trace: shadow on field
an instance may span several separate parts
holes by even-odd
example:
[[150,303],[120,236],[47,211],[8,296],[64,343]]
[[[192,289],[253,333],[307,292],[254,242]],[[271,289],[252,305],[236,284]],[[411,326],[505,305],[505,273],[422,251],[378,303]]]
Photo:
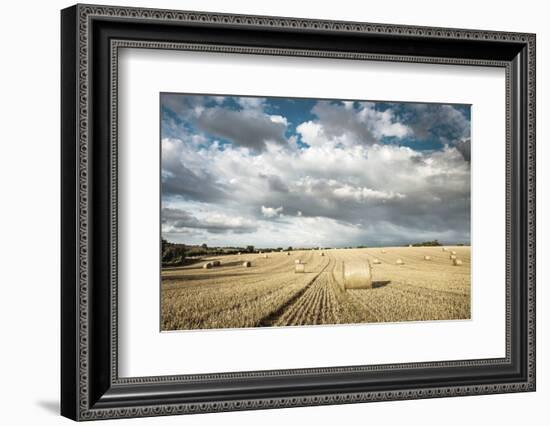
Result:
[[[222,260],[220,266],[211,269],[214,270],[218,269],[221,267],[226,267],[241,266],[247,259],[243,258],[243,260],[234,261],[228,262]],[[194,266],[184,268],[186,271],[203,269],[203,265],[211,260],[204,259],[190,263]],[[167,271],[174,270],[183,269],[183,267],[176,268],[172,267],[172,268],[163,267],[163,271]]]
[[[261,276],[265,276],[265,271],[260,270],[256,271],[255,270],[256,265],[252,261],[252,267],[244,268],[238,272],[234,269],[230,271],[224,271],[224,267],[229,267],[240,266],[244,263],[245,259],[241,261],[235,261],[223,263],[220,266],[205,270],[202,266],[204,262],[199,266],[195,267],[188,267],[181,270],[187,272],[183,274],[179,274],[161,275],[162,281],[164,282],[177,281],[195,281],[206,280],[214,278],[221,280],[225,278],[247,276],[245,277]],[[318,271],[305,271],[298,274],[299,275],[315,275],[319,273]],[[171,270],[169,269],[163,269],[163,272]],[[280,271],[280,273],[286,273],[289,271]],[[199,273],[198,271],[204,271],[203,273]],[[171,271],[176,270],[173,267]],[[385,282],[381,282],[383,286]],[[192,274],[188,272],[193,271]],[[271,273],[272,275],[278,273]]]
[[[222,261],[220,266],[216,268],[222,267],[226,267],[241,266],[248,259],[243,258],[243,260],[234,261],[228,262],[224,262]],[[250,261],[249,259],[248,261]]]
[[243,276],[243,273],[223,274],[211,274],[205,273],[207,274],[190,274],[180,275],[166,276],[162,276],[162,282],[177,281],[185,281],[202,280],[213,279],[211,278],[221,279],[231,277],[236,277]]
[[[178,265],[162,265],[162,270],[165,271],[169,271],[178,270],[182,269],[191,265],[202,265],[205,261],[201,259],[190,259]],[[195,269],[203,266],[198,266],[195,268],[185,268],[188,269]]]
[[374,281],[372,285],[372,288],[381,288],[386,286],[392,282],[390,281]]

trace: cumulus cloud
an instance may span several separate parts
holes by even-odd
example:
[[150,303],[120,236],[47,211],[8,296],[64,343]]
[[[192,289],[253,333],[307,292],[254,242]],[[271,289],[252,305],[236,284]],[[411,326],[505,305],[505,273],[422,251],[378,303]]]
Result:
[[[214,201],[224,197],[224,184],[218,181],[215,175],[209,170],[208,166],[201,161],[200,156],[193,147],[192,140],[187,140],[165,139],[162,142],[162,150],[161,159],[162,163],[161,180],[161,189],[163,197],[184,197],[190,199],[205,201]],[[191,152],[193,155],[186,155]]]
[[297,126],[296,131],[301,135],[302,141],[311,146],[321,146],[327,144],[329,141],[329,137],[325,133],[323,127],[318,123],[311,121],[307,121]]
[[396,198],[402,198],[406,197],[403,194],[383,191],[379,191],[375,190],[365,187],[355,187],[348,184],[345,184],[334,189],[333,193],[337,198],[347,200],[353,200],[359,202],[363,202],[370,199],[388,200]]
[[281,177],[280,177],[276,175],[266,175],[260,172],[259,176],[267,181],[268,187],[269,190],[274,191],[286,193],[290,192],[288,187]]
[[432,134],[437,135],[442,138],[447,142],[451,142],[465,137],[469,137],[470,133],[470,122],[458,109],[451,105],[431,104],[410,104],[407,109],[409,126],[413,129],[415,136],[425,139]]
[[203,217],[198,218],[189,212],[175,208],[163,208],[161,214],[162,220],[163,232],[172,233],[176,233],[183,230],[184,232],[188,229],[200,229],[212,233],[225,233],[229,232],[238,233],[247,233],[254,232],[257,228],[242,217],[229,216],[218,212],[211,212],[203,213]]
[[289,125],[288,124],[288,120],[284,117],[280,115],[270,115],[269,117],[272,122],[282,124],[285,126]]
[[[203,152],[203,163],[209,165],[209,173],[223,183],[224,194],[213,202],[220,211],[247,213],[250,223],[260,220],[281,219],[281,212],[285,212],[284,218],[322,218],[351,226],[360,225],[371,230],[369,234],[360,233],[366,242],[374,243],[388,238],[390,226],[377,227],[373,224],[399,224],[400,233],[391,234],[400,241],[408,241],[409,236],[420,234],[444,236],[451,228],[466,241],[469,234],[469,167],[456,148],[449,147],[438,153],[420,154],[410,148],[377,145],[353,150],[335,149],[330,156],[325,156],[322,150],[312,148],[295,153],[284,151],[275,156],[267,154],[250,157],[246,150],[230,148],[223,151],[213,150]],[[207,194],[196,195],[190,192],[187,198],[194,201],[210,200]],[[248,167],[244,169],[234,166],[246,162]],[[295,223],[295,227],[302,227],[303,223]],[[323,245],[330,245],[330,238]],[[264,170],[273,172],[265,175]]]
[[274,218],[280,216],[283,210],[283,206],[275,208],[271,207],[266,207],[262,205],[261,208],[261,212],[264,217],[269,218]]
[[336,103],[328,101],[318,101],[312,111],[317,116],[317,120],[311,120],[300,124],[297,128],[304,142],[311,146],[320,146],[328,143],[341,144],[348,146],[358,144],[368,145],[380,142],[382,137],[393,137],[402,138],[410,134],[410,129],[398,121],[391,110],[377,111],[373,103],[364,102],[356,103],[352,102]]
[[465,106],[434,104],[408,104],[404,107],[399,107],[400,113],[399,118],[410,127],[414,136],[418,141],[433,140],[437,141],[442,145],[455,145],[466,161],[470,161],[470,120],[465,113]]
[[237,99],[237,103],[244,109],[252,109],[254,110],[263,109],[265,102],[265,98],[251,97],[238,97]]
[[[285,134],[288,123],[285,117],[277,114],[269,114],[264,111],[265,103],[265,98],[245,97],[237,97],[161,94],[163,137],[174,136],[178,130],[184,132],[190,127],[200,131],[202,136],[220,138],[239,146],[245,147],[257,152],[263,151],[269,143],[278,144],[282,146],[288,145]],[[234,107],[227,106],[232,102]]]
[[468,136],[468,138],[461,139],[460,141],[456,143],[456,147],[459,152],[461,153],[465,160],[469,162],[471,158],[471,140]]
[[[470,140],[465,129],[462,133],[450,127],[459,127],[459,117],[449,120],[449,130],[440,122],[424,118],[424,127],[403,116],[405,110],[392,106],[381,110],[371,103],[350,102],[342,103],[324,101],[314,103],[300,121],[300,115],[289,116],[282,106],[275,109],[270,101],[246,102],[246,107],[235,101],[233,108],[224,108],[232,102],[227,99],[215,101],[209,100],[202,112],[194,111],[185,122],[196,130],[181,132],[180,138],[167,137],[162,139],[162,187],[163,207],[175,210],[163,212],[163,233],[176,241],[223,245],[252,244],[257,246],[312,245],[330,246],[400,244],[437,238],[444,242],[468,242],[470,237]],[[221,124],[212,118],[211,127],[227,129],[231,121],[236,132],[232,136],[209,133],[199,126],[198,118],[206,114],[236,113],[242,121],[222,120]],[[444,143],[423,150],[416,143],[415,132],[429,136],[438,132],[450,136]],[[281,126],[279,143],[265,136],[272,125]],[[440,121],[455,113],[434,110]],[[286,145],[298,135],[301,142],[291,149]],[[396,143],[402,139],[411,142],[406,146]],[[225,144],[215,138],[231,140]],[[448,141],[460,134],[462,139]],[[430,107],[423,114],[432,114]]]
[[253,110],[242,110],[238,111],[217,107],[204,109],[197,115],[196,122],[199,129],[213,136],[229,140],[236,145],[249,148],[257,152],[264,151],[267,143],[273,143],[283,145],[287,143],[285,136],[286,125],[280,120],[272,120],[271,117]]

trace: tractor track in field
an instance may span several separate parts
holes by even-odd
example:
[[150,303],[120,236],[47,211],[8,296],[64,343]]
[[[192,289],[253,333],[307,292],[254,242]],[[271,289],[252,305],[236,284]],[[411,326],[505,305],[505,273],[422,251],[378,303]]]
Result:
[[320,276],[324,273],[327,268],[334,261],[331,258],[322,268],[301,290],[297,292],[283,304],[274,311],[263,318],[258,322],[258,327],[265,327],[277,325],[279,319],[285,315],[289,309],[291,309],[304,295],[317,281]]

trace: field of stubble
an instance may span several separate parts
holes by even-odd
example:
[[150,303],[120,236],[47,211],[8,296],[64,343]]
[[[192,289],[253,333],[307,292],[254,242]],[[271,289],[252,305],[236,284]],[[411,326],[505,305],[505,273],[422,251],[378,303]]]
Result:
[[[390,248],[342,249],[325,250],[322,257],[318,251],[293,251],[290,256],[283,253],[271,253],[267,259],[260,254],[249,254],[214,257],[183,267],[163,269],[161,288],[161,330],[175,330],[335,324],[465,319],[470,319],[470,247],[450,247],[464,263],[454,267],[449,258],[449,252],[444,252],[441,247],[388,247]],[[342,263],[352,260],[371,260],[373,289],[343,290]],[[294,273],[295,259],[305,262],[306,273]],[[221,260],[221,266],[203,270],[202,265],[208,260]],[[242,265],[245,260],[251,261],[252,267],[245,269]],[[396,259],[403,259],[404,265],[396,265]],[[374,258],[380,259],[381,264],[372,264]],[[425,255],[432,257],[430,261],[424,260]]]

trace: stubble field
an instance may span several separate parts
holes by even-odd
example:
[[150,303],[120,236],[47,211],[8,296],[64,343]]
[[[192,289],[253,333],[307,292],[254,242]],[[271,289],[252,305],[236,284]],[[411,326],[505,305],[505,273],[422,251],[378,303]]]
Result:
[[[212,257],[188,266],[163,269],[161,287],[161,330],[172,330],[315,325],[434,320],[470,319],[470,246],[449,247],[447,252],[440,247],[398,247],[355,249],[333,249],[320,252],[315,250],[270,253],[266,259],[264,254],[248,254]],[[372,289],[344,289],[344,263],[369,261],[372,268]],[[449,258],[452,249],[463,264],[455,267]],[[295,273],[295,260],[305,263],[305,273]],[[203,268],[204,262],[218,260],[222,265],[209,269]],[[245,261],[251,261],[251,267],[242,267]],[[395,264],[401,258],[404,264]],[[429,256],[432,260],[425,260],[423,256]],[[380,264],[373,263],[376,258]]]

